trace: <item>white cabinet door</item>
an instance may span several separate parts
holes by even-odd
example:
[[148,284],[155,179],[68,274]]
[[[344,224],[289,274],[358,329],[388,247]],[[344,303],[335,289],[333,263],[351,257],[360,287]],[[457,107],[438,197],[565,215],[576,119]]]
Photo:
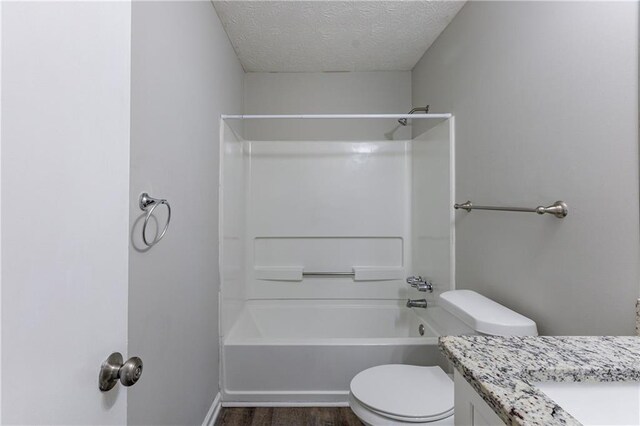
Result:
[[126,2],[1,2],[2,67],[1,82],[1,157],[0,228],[1,252],[2,424],[126,424],[126,390],[120,385],[106,394],[99,391],[97,381],[100,364],[112,352],[117,351],[127,354],[130,67],[130,48],[131,4]]
[[467,382],[457,370],[454,374],[455,398],[455,426],[503,426],[504,422],[499,418],[491,408]]

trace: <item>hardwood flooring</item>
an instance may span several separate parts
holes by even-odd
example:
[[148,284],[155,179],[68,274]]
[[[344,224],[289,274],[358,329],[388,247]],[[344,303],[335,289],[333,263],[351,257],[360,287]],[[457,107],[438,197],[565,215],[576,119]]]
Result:
[[362,426],[362,424],[349,407],[288,407],[284,408],[262,407],[228,407],[222,409],[214,426]]

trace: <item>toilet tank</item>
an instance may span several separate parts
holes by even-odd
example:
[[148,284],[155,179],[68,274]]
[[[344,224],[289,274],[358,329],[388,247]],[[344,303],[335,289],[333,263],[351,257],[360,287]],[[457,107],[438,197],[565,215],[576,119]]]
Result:
[[536,323],[530,319],[482,295],[474,291],[468,290],[453,290],[442,293],[439,298],[439,305],[478,333],[499,336],[534,336],[538,334]]

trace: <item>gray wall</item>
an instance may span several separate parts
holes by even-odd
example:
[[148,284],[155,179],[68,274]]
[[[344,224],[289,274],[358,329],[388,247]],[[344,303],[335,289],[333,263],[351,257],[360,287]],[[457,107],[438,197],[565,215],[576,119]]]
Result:
[[[306,73],[246,73],[244,80],[244,114],[343,114],[366,113],[407,113],[411,108],[411,71],[390,71],[388,72],[328,72]],[[247,138],[259,138],[276,139],[299,138],[321,140],[331,139],[360,140],[364,138],[371,138],[375,140],[396,139],[411,139],[410,128],[398,126],[396,119],[382,120],[257,120],[245,122],[245,134]]]
[[[128,390],[128,424],[201,424],[218,390],[218,221],[217,187],[218,183],[219,117],[220,113],[241,113],[243,71],[210,2],[134,2],[132,20],[132,57],[131,206],[132,246],[130,250],[129,353],[143,357],[146,369],[140,382]],[[140,252],[138,196],[143,191],[168,199],[173,209],[171,226],[163,240],[149,251]],[[157,219],[165,220],[162,212]]]
[[564,220],[530,214],[491,212],[457,213],[457,286],[478,291],[533,318],[543,334],[632,334],[634,329],[634,304],[639,290],[638,167],[638,3],[538,2],[468,2],[413,70],[413,105],[431,104],[433,112],[451,111],[456,117],[456,198],[484,204],[535,206],[563,198],[570,206],[570,215]]

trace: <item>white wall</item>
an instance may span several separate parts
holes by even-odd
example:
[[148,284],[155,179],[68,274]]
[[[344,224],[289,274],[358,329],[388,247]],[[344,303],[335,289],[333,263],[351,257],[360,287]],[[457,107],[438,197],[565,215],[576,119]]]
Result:
[[[2,153],[2,111],[2,36],[2,31],[0,27],[0,424],[2,421],[2,370],[1,366],[2,352],[2,326],[1,328],[2,309],[2,246],[1,242],[2,238],[2,213],[1,215],[2,207],[1,187],[2,165],[2,159],[1,161]],[[3,13],[2,12],[2,2],[0,2],[0,25],[1,25]]]
[[[130,353],[141,356],[145,364],[144,376],[129,393],[128,418],[130,424],[201,424],[218,390],[218,200],[219,117],[221,113],[241,113],[243,72],[211,3],[207,2],[134,2],[132,21],[132,75],[131,220],[133,231],[133,244],[130,250]],[[134,223],[142,213],[136,206],[141,191],[168,199],[173,209],[171,225],[164,239],[149,251],[140,251],[140,222]]]
[[457,200],[485,204],[535,206],[561,199],[569,203],[570,215],[564,220],[527,214],[495,212],[457,212],[457,287],[474,289],[533,318],[543,334],[631,334],[634,329],[634,304],[638,294],[639,271],[638,188],[638,4],[634,2],[468,2],[413,70],[413,105],[432,104],[432,111],[450,111],[456,115],[456,140]]
[[[407,71],[392,72],[338,72],[316,73],[246,73],[244,80],[244,114],[337,114],[360,113],[407,113],[411,108],[411,73]],[[273,140],[282,140],[299,138],[321,140],[362,140],[368,138],[375,140],[393,140],[411,139],[410,128],[399,126],[395,120],[348,120],[344,121],[306,120],[268,120],[245,122],[246,139]]]
[[127,314],[129,174],[131,3],[125,2],[2,2],[2,33],[2,241],[2,424],[126,424],[126,390],[120,386],[107,393],[99,392],[97,378],[101,363],[112,351],[127,352]]

